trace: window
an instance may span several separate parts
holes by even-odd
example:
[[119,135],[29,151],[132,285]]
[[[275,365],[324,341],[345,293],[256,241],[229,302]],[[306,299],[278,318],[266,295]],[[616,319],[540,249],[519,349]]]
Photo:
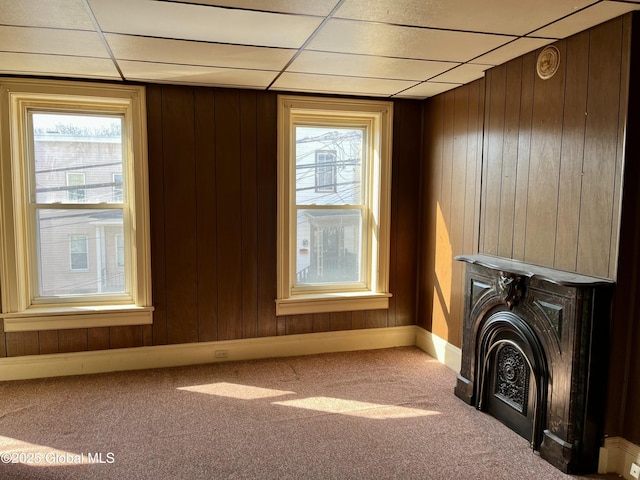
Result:
[[[84,203],[85,197],[86,192],[84,187],[85,183],[85,174],[81,172],[74,172],[72,173],[67,173],[66,178],[67,192],[67,197],[68,203]],[[39,172],[36,172],[36,179],[37,177]],[[36,118],[40,117],[36,115]]]
[[[335,151],[319,150],[315,152],[315,188],[316,192],[336,192],[336,178],[337,174],[336,155]],[[298,166],[297,169],[303,170],[304,166]]]
[[65,82],[0,79],[0,166],[4,180],[0,213],[0,241],[2,245],[2,314],[6,332],[99,326],[147,324],[152,321],[146,144],[144,88]]
[[85,235],[73,235],[69,237],[69,245],[70,267],[71,271],[87,271],[89,268],[89,261],[88,257],[89,253],[88,248],[88,237]]
[[279,96],[278,141],[278,288],[277,315],[388,308],[388,283],[392,102],[344,100],[305,97]]

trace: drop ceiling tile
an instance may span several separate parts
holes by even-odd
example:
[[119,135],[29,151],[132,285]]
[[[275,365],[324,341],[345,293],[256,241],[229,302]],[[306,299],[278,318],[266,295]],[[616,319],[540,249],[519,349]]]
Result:
[[464,62],[506,43],[515,37],[480,34],[397,26],[347,20],[331,19],[320,31],[310,43],[307,49],[325,51],[374,55],[440,61]]
[[533,33],[532,35],[539,36],[559,38],[564,38],[621,15],[630,11],[640,9],[640,5],[632,3],[628,3],[605,1],[554,23]]
[[261,0],[259,3],[254,0],[181,0],[182,3],[204,4],[214,6],[224,6],[229,7],[263,11],[300,14],[322,16],[328,15],[334,7],[338,0],[316,0],[312,1],[306,0]]
[[0,26],[0,51],[11,52],[36,53],[109,58],[109,54],[97,33],[88,31],[51,29],[47,28]]
[[448,83],[426,82],[399,93],[395,97],[418,98],[422,98],[422,99],[437,95],[460,86],[462,84],[454,83]]
[[523,35],[558,18],[597,2],[597,0],[538,0],[534,1],[490,0],[369,0],[365,2],[358,0],[345,0],[335,17],[406,25],[423,26],[436,28],[509,34],[514,35]]
[[249,45],[294,48],[300,47],[321,22],[321,18],[315,17],[259,12],[197,5],[145,0],[132,1],[128,0],[88,0],[102,30],[106,33],[124,33],[147,36]]
[[0,23],[4,25],[31,26],[71,29],[94,30],[94,25],[84,5],[83,0],[59,0],[53,1],[31,0],[0,0]]
[[121,79],[111,59],[80,57],[71,57],[67,56],[0,52],[0,73],[7,74],[46,75],[54,76],[92,78]]
[[276,90],[301,91],[323,93],[361,95],[382,96],[390,96],[397,92],[415,85],[415,82],[409,81],[335,76],[292,73],[284,72],[274,84],[272,88]]
[[275,70],[280,71],[298,50],[263,47],[257,47],[164,39],[113,34],[107,34],[106,39],[116,59],[121,60],[135,60],[162,63],[169,63],[200,66],[212,66],[255,69],[260,70]]
[[435,77],[431,78],[430,81],[450,83],[464,84],[483,77],[485,71],[491,67],[491,65],[479,64],[463,64]]
[[187,85],[202,85],[247,88],[266,88],[276,76],[277,72],[210,67],[179,65],[131,61],[119,61],[118,64],[127,80],[148,81],[163,83],[173,83]]
[[555,41],[551,39],[531,38],[523,37],[493,51],[474,59],[472,63],[478,63],[490,65],[499,65],[519,56],[527,53],[554,42]]
[[303,51],[288,68],[288,72],[305,73],[312,73],[336,75],[395,79],[421,81],[443,72],[457,65],[457,63],[439,62],[360,55],[351,55],[347,54],[312,51]]

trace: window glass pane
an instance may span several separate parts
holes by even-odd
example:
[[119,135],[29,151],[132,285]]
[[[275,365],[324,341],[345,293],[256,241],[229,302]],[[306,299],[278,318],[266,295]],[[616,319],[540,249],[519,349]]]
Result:
[[113,194],[117,187],[122,193],[122,175],[119,187],[115,184],[116,180],[115,174],[121,174],[123,165],[122,134],[122,118],[118,116],[74,115],[55,113],[33,112],[32,117],[34,148],[35,200],[38,204],[55,203],[81,203],[85,204],[106,203],[119,203],[118,196]]
[[119,209],[85,209],[81,210],[61,209],[38,209],[36,215],[36,231],[38,243],[39,297],[75,295],[87,295],[121,293],[125,292],[125,272],[118,266],[119,258],[117,237],[123,235],[123,212]]
[[361,210],[352,209],[299,209],[297,218],[296,285],[311,284],[361,282],[362,230]]
[[363,130],[359,129],[332,127],[319,127],[297,126],[295,130],[296,187],[296,203],[300,205],[358,205],[362,203],[362,166]]

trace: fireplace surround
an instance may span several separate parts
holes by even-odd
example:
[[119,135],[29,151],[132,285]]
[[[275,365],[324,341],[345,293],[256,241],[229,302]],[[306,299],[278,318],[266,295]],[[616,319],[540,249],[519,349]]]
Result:
[[608,336],[613,282],[607,279],[577,274],[482,254],[455,257],[466,264],[465,310],[461,367],[454,393],[465,402],[493,416],[528,440],[532,448],[543,458],[565,473],[590,473],[597,470],[599,448],[602,442],[608,351]]

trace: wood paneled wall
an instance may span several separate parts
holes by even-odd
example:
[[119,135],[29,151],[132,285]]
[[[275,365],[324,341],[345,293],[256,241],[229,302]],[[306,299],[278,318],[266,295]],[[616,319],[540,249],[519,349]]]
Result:
[[[640,444],[640,417],[636,414],[640,398],[640,384],[634,380],[640,375],[640,213],[640,135],[640,94],[631,87],[640,82],[640,35],[631,36],[631,31],[640,32],[640,16],[627,15],[556,43],[561,55],[560,70],[551,80],[541,81],[535,73],[536,51],[487,71],[484,79],[426,101],[420,260],[418,324],[459,347],[463,310],[462,267],[451,260],[454,255],[481,252],[567,270],[618,279],[612,319],[610,377],[606,433]],[[474,219],[469,210],[481,215]]]
[[624,132],[627,100],[625,85],[628,72],[628,60],[623,54],[623,43],[629,41],[630,23],[617,19],[555,44],[560,52],[560,68],[552,78],[543,81],[536,75],[535,64],[538,50],[487,71],[483,176],[479,250],[485,253],[580,273],[612,278],[616,275]]
[[153,299],[155,308],[153,325],[2,334],[0,357],[274,336],[278,335],[415,324],[418,220],[419,177],[423,103],[418,101],[402,100],[394,102],[394,119],[390,289],[393,295],[389,310],[275,317],[276,280],[277,94],[258,91],[149,85],[147,94],[151,219]]
[[427,102],[425,109],[423,168],[421,174],[423,185],[421,202],[421,247],[420,251],[418,324],[457,346],[461,346],[464,286],[464,268],[462,264],[453,260],[454,255],[477,253],[480,197],[484,103],[484,80],[479,80],[435,97]]

